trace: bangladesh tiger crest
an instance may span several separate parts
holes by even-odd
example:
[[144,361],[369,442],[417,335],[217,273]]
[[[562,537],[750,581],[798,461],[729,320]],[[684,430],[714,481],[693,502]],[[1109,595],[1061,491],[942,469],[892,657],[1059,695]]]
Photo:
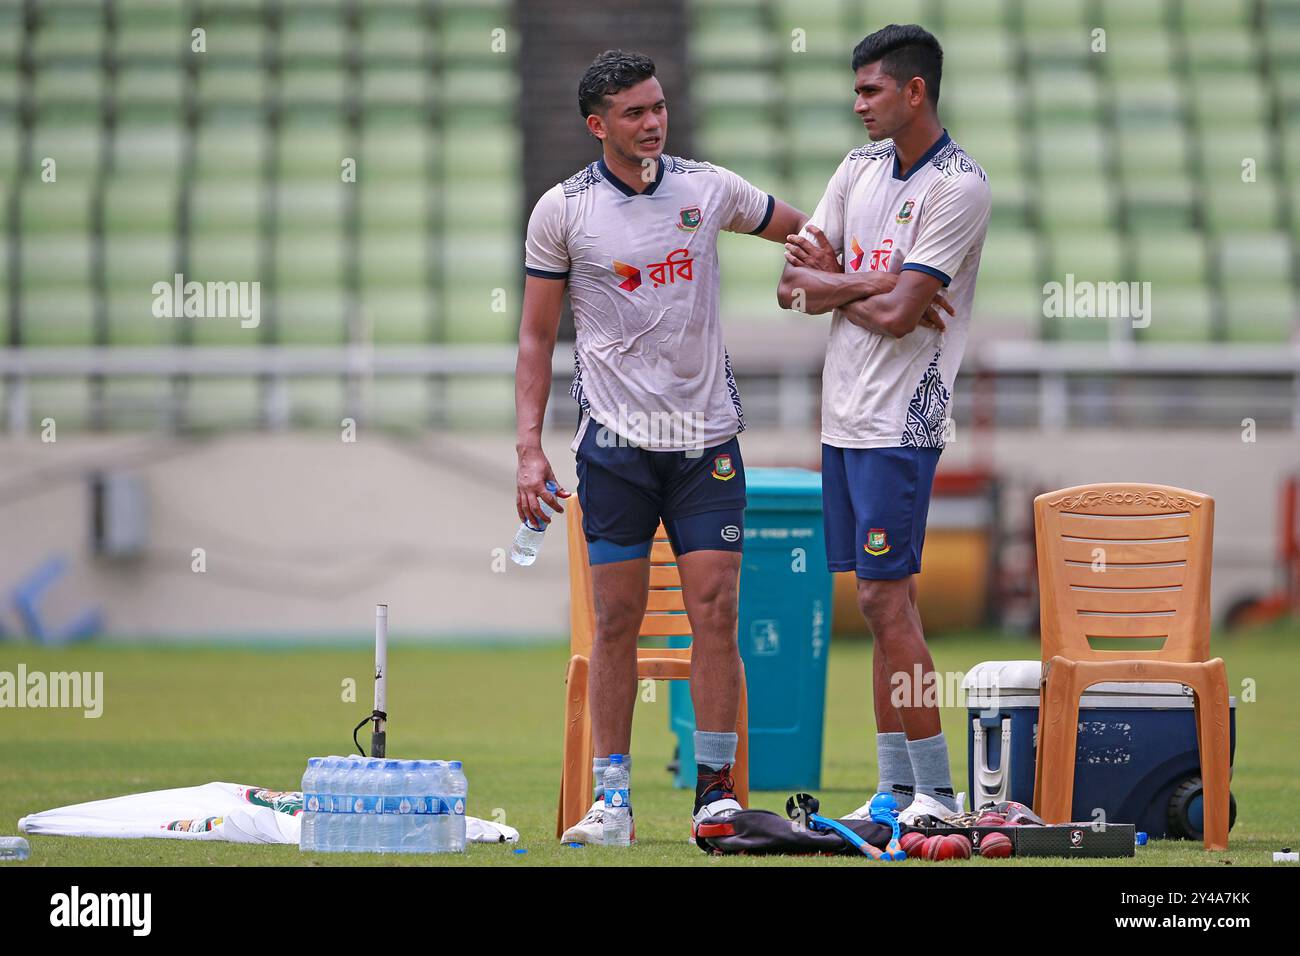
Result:
[[712,475],[715,478],[723,481],[730,480],[735,474],[733,465],[730,454],[721,454],[715,458]]
[[908,199],[903,204],[896,216],[896,223],[901,224],[906,224],[910,222],[913,214],[915,204],[914,200]]
[[702,210],[697,206],[680,209],[680,220],[677,226],[681,231],[694,232],[698,228],[702,221]]
[[869,532],[867,542],[864,546],[864,550],[868,553],[877,556],[884,555],[890,551],[890,546],[887,540],[887,535],[885,529],[870,529]]

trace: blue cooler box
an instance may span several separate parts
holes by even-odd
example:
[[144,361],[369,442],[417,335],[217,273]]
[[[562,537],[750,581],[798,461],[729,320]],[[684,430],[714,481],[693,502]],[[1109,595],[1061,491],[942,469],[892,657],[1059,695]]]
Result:
[[[744,551],[739,596],[738,642],[746,673],[749,722],[749,785],[752,790],[814,790],[820,787],[826,676],[831,620],[832,578],[827,568],[822,517],[821,476],[817,472],[794,468],[746,468],[748,506],[745,513]],[[694,788],[696,780],[693,739],[696,721],[687,683],[671,682],[670,726],[679,740],[679,765],[674,782],[677,787]],[[689,642],[672,639],[675,647]]]
[[[1100,683],[1089,688],[1082,697],[1071,822],[1090,822],[1100,807],[1109,823],[1130,823],[1153,838],[1163,837],[1200,839],[1203,820],[1199,762],[1193,699],[1190,690],[1177,683]],[[972,809],[990,801],[1013,800],[1032,807],[1038,726],[1040,661],[983,662],[970,671],[963,682],[968,710],[968,783]],[[1235,754],[1235,698],[1230,698],[1230,742]],[[1235,820],[1235,799],[1229,819]]]

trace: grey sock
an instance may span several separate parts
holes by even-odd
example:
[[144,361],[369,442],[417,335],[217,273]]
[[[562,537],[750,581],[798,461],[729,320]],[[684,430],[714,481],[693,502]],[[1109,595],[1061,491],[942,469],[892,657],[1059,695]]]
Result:
[[695,763],[705,765],[716,771],[725,765],[734,763],[739,736],[734,732],[727,733],[698,731],[694,732]]
[[948,750],[944,734],[941,732],[935,736],[921,740],[907,740],[907,747],[914,775],[916,792],[928,795],[954,812],[959,810],[951,783]]
[[893,793],[900,809],[905,809],[912,801],[915,782],[906,735],[903,731],[876,734],[879,774],[877,792]]
[[[603,773],[610,763],[609,757],[598,757],[593,757],[593,800],[604,800]],[[631,763],[631,755],[626,753],[623,757],[623,766],[627,769],[630,777]]]

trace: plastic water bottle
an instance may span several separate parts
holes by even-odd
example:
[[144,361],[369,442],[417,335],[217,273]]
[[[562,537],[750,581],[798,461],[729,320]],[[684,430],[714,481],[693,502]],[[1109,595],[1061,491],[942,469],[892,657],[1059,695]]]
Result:
[[411,785],[411,792],[416,802],[415,828],[411,835],[411,853],[433,853],[433,807],[429,802],[429,797],[433,795],[433,760],[416,760]]
[[623,764],[623,754],[610,754],[610,763],[603,775],[604,800],[603,819],[603,845],[608,846],[630,846],[631,826],[630,774]]
[[379,852],[390,853],[400,852],[405,821],[401,814],[400,808],[403,779],[403,761],[396,759],[385,759],[381,773],[381,798],[379,832]]
[[[317,800],[316,821],[314,825],[314,845],[310,848],[317,852],[327,852],[329,848],[330,829],[333,822],[332,803],[332,776],[337,758],[333,757],[323,757],[317,771],[315,787]],[[310,808],[309,803],[310,797],[304,789],[304,827]],[[300,849],[307,850],[308,846],[304,838],[300,843]]]
[[324,786],[327,811],[319,838],[319,845],[327,852],[340,852],[345,846],[349,804],[347,794],[349,760],[343,757],[334,757],[327,760]]
[[385,761],[376,757],[366,761],[358,776],[357,797],[356,805],[360,814],[358,847],[365,852],[377,852],[381,846],[381,828],[382,820],[380,813],[383,795],[383,769]]
[[345,756],[338,761],[334,774],[332,800],[332,808],[335,818],[332,822],[331,847],[332,852],[343,852],[349,847],[351,838],[351,787],[353,762]]
[[[520,566],[529,566],[534,563],[541,548],[547,524],[543,522],[538,528],[525,521],[520,526],[515,536],[511,551],[511,559]],[[544,499],[539,498],[539,507],[548,518],[555,513]],[[547,490],[554,494],[559,488],[554,481],[547,481],[546,486]]]
[[422,776],[421,761],[403,761],[399,805],[402,825],[400,853],[417,853],[422,851],[421,843],[428,817],[423,811],[426,807],[421,795]]
[[315,757],[309,758],[302,782],[303,799],[304,803],[301,825],[300,851],[316,851],[319,847],[319,836],[320,822],[322,817],[320,796],[319,792],[324,762],[324,758]]
[[347,852],[355,852],[361,850],[361,816],[359,807],[361,784],[364,767],[364,758],[360,759],[350,757],[344,765],[342,777],[342,803],[344,810],[340,850]]
[[9,836],[10,837],[0,837],[0,862],[19,862],[26,861],[30,855],[29,843],[25,838]]
[[445,853],[451,850],[451,772],[445,760],[436,760],[433,767],[434,781],[434,798],[438,804],[438,816],[433,818],[433,853]]
[[464,852],[466,848],[467,824],[466,820],[468,785],[462,762],[457,759],[448,763],[448,786],[447,790],[451,804],[449,816],[450,844],[448,848],[451,852]]

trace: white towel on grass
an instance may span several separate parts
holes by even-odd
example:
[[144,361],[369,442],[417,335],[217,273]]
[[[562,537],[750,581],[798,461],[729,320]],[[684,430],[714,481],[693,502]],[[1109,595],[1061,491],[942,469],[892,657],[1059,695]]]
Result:
[[[129,838],[158,838],[220,841],[238,843],[299,844],[302,807],[302,792],[282,791],[237,784],[215,782],[201,786],[149,792],[83,803],[27,815],[17,822],[23,833],[46,835]],[[515,828],[467,816],[467,841],[478,843],[518,842],[519,834]]]

